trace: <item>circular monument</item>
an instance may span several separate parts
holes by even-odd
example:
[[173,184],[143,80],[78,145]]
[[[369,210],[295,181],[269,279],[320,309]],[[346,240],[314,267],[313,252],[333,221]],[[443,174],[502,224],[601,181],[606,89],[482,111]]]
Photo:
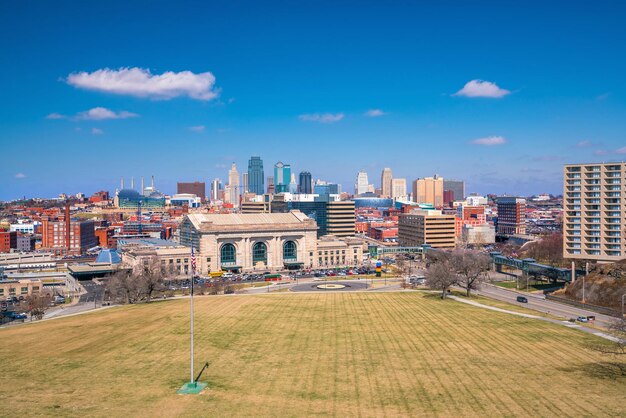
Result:
[[316,286],[316,288],[326,290],[337,290],[346,288],[346,285],[341,284],[337,283],[333,283],[329,284],[321,284]]

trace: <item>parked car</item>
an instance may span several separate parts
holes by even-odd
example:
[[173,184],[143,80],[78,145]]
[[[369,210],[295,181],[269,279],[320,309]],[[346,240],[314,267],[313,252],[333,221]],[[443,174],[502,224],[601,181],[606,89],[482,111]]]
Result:
[[588,318],[585,316],[578,316],[577,319],[578,322],[584,323],[588,322]]
[[526,297],[522,296],[517,296],[517,302],[524,303],[528,303],[528,299]]

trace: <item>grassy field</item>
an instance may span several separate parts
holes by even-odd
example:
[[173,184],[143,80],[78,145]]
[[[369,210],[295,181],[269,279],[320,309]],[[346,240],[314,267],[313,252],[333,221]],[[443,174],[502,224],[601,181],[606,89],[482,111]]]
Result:
[[196,365],[208,360],[211,365],[205,378],[211,389],[198,396],[176,395],[176,391],[188,377],[188,300],[176,300],[111,309],[90,314],[0,330],[0,356],[2,363],[0,394],[3,410],[13,416],[301,416],[319,415],[352,416],[612,416],[626,414],[626,381],[601,363],[607,360],[585,347],[597,337],[544,322],[481,309],[419,292],[401,293],[354,293],[276,294],[250,296],[204,297],[196,298]]

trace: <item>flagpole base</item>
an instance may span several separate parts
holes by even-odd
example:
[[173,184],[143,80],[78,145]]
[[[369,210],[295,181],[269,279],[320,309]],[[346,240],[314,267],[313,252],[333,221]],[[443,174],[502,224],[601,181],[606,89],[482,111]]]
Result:
[[186,382],[177,392],[177,394],[198,394],[204,390],[208,385],[207,383],[201,382]]

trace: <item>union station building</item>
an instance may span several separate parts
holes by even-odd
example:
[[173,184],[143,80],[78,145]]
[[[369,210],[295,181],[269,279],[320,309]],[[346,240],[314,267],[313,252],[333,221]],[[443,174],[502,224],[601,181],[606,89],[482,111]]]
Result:
[[286,213],[230,214],[189,214],[182,222],[180,228],[180,243],[189,247],[192,241],[196,256],[197,272],[201,274],[225,270],[238,272],[249,271],[296,269],[312,265],[317,242],[317,227],[316,222],[299,211],[293,211]]
[[298,210],[293,210],[287,213],[226,214],[188,214],[182,222],[179,231],[181,245],[194,246],[198,274],[203,275],[223,270],[237,272],[291,270],[336,265],[354,265],[362,263],[365,246],[362,241],[351,239],[340,239],[329,235],[317,241],[317,223]]

